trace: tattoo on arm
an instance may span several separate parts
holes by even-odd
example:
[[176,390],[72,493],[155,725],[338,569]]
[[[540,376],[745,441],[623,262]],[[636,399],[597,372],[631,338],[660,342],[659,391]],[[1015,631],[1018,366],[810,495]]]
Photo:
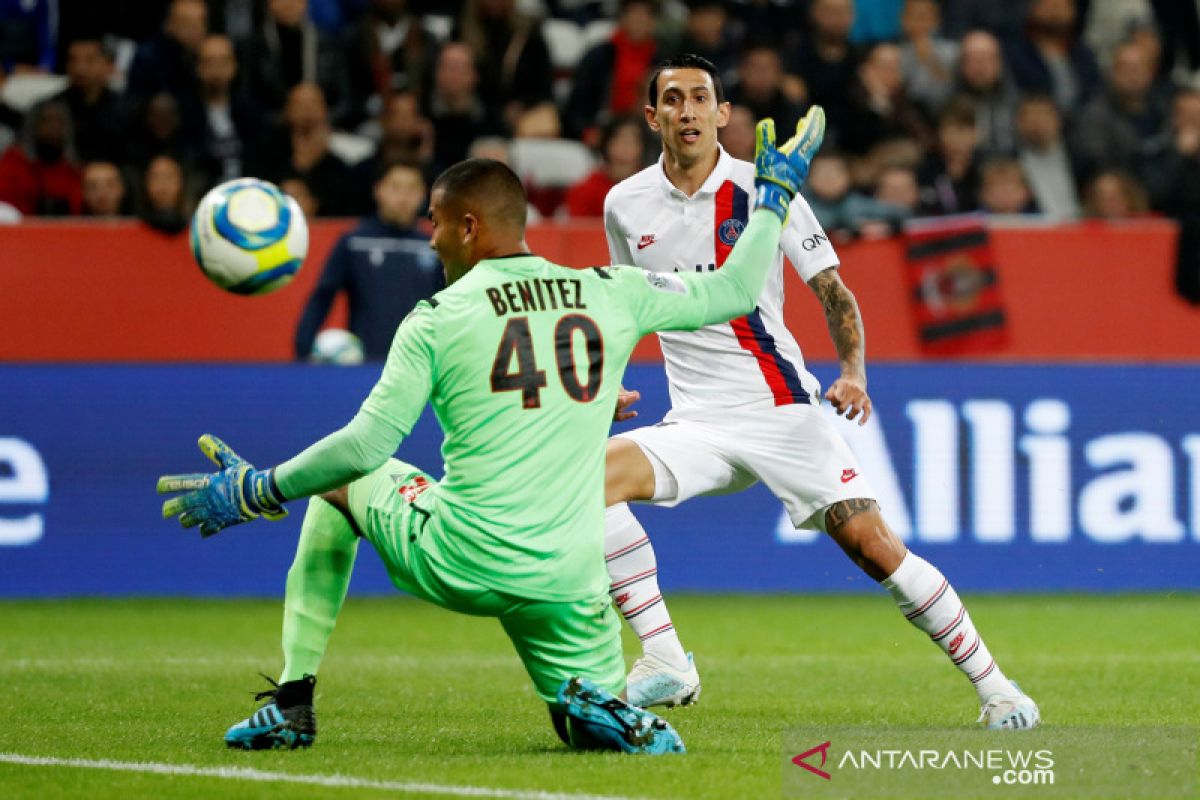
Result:
[[854,296],[841,280],[835,268],[828,268],[814,276],[809,284],[823,306],[831,338],[837,351],[843,375],[856,375],[865,378],[864,333],[860,313]]
[[835,532],[848,522],[851,518],[859,514],[877,510],[877,506],[874,500],[863,498],[854,498],[835,503],[829,506],[826,513],[826,525],[828,531]]

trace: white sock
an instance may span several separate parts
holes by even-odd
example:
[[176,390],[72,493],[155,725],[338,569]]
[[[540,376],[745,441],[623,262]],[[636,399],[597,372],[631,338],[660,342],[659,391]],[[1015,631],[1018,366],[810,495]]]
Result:
[[906,619],[929,636],[947,655],[955,665],[972,683],[982,701],[994,693],[1012,694],[1011,684],[995,662],[954,589],[939,570],[909,550],[895,572],[881,583],[890,592]]
[[608,507],[605,517],[606,536],[605,543],[606,560],[611,582],[610,594],[621,613],[641,640],[644,652],[657,656],[676,669],[686,670],[688,662],[659,589],[655,554],[647,534],[625,502]]

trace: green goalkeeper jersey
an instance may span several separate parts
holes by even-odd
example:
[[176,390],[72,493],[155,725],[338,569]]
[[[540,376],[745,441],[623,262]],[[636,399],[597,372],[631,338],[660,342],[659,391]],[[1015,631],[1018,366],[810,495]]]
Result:
[[636,342],[648,332],[667,329],[693,329],[752,310],[777,244],[781,224],[772,213],[756,213],[723,270],[707,274],[663,275],[623,266],[574,271],[533,255],[481,261],[462,278],[415,309],[398,329],[381,378],[350,425],[276,468],[276,480],[285,497],[293,498],[336,488],[378,467],[391,455],[430,401],[444,433],[444,478],[414,501],[430,514],[419,543],[429,557],[447,569],[485,587],[537,600],[572,601],[604,594],[609,584],[603,557],[605,447],[623,371]]

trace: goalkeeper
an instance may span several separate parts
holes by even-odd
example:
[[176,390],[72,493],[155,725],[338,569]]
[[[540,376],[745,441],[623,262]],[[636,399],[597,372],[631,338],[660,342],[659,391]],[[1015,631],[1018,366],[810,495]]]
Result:
[[[310,746],[317,736],[312,687],[347,590],[360,538],[374,546],[397,588],[454,611],[497,617],[516,648],[540,697],[549,705],[556,732],[572,746],[646,753],[684,752],[683,742],[665,721],[620,699],[625,673],[618,618],[611,606],[603,550],[605,445],[623,371],[636,342],[650,330],[691,330],[752,311],[768,273],[791,198],[798,190],[824,134],[824,113],[814,106],[787,143],[776,150],[771,120],[758,125],[756,162],[757,208],[722,271],[703,274],[662,275],[622,266],[576,271],[531,255],[524,240],[526,199],[518,178],[501,163],[478,158],[458,163],[435,180],[431,195],[432,245],[443,263],[449,287],[416,307],[398,329],[380,379],[350,423],[273,469],[257,470],[212,435],[201,436],[200,447],[221,468],[217,473],[165,476],[157,484],[161,493],[184,492],[164,502],[163,513],[207,535],[258,517],[281,518],[285,501],[310,497],[294,562],[287,577],[283,630],[284,667],[279,684],[259,696],[269,702],[225,733],[228,746],[250,749]],[[390,458],[429,401],[444,431],[445,477],[438,482],[415,467]]]

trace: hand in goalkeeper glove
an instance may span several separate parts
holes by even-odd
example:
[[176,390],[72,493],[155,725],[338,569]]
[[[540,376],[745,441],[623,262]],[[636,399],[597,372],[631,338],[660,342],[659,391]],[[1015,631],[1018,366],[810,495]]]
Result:
[[813,106],[797,124],[795,134],[781,146],[776,148],[774,122],[769,118],[759,121],[756,130],[755,181],[758,188],[756,206],[769,209],[778,215],[782,221],[786,221],[790,203],[807,176],[811,162],[819,148],[825,132],[825,115],[821,106]]
[[271,471],[256,469],[215,436],[203,434],[198,441],[203,453],[221,468],[216,472],[161,476],[156,484],[159,494],[188,491],[164,502],[162,511],[165,519],[178,516],[183,526],[188,528],[199,526],[201,536],[210,536],[229,526],[252,520],[262,516],[272,520],[280,519],[288,514],[282,505],[284,499],[275,485]]

